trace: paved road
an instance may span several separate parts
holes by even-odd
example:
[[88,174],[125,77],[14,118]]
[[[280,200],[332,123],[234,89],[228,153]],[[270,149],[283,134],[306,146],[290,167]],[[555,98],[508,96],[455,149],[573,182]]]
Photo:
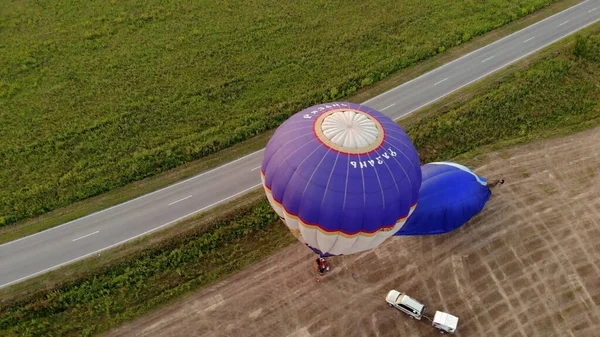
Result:
[[[260,183],[259,168],[263,154],[261,150],[220,167],[141,197],[42,232],[0,246],[0,288],[7,286],[113,247],[208,209],[258,187]],[[599,20],[600,16],[600,0],[588,0],[473,52],[365,102],[364,104],[382,111],[394,119],[398,119],[496,71]]]

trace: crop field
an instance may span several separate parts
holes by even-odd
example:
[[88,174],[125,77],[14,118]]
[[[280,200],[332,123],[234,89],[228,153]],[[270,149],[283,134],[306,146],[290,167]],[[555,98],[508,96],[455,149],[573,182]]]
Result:
[[[599,232],[589,223],[598,217],[597,169],[600,157],[597,145],[599,128],[582,133],[573,135],[564,142],[562,138],[497,153],[481,168],[488,177],[506,176],[508,185],[500,190],[499,201],[493,201],[501,211],[486,211],[489,221],[478,220],[465,226],[465,230],[442,237],[404,238],[424,259],[421,267],[434,276],[433,253],[443,256],[460,245],[468,258],[459,262],[462,273],[457,280],[470,282],[465,291],[472,296],[491,301],[479,305],[497,306],[490,318],[498,311],[505,313],[508,327],[491,332],[489,336],[508,336],[515,328],[527,337],[539,325],[547,328],[580,326],[580,331],[588,331],[597,318],[585,319],[583,305],[594,305],[596,316],[600,296],[593,287],[593,270],[600,268],[596,254],[575,267],[578,251],[598,251],[599,247],[592,234]],[[263,196],[207,225],[198,225],[189,233],[180,235],[135,255],[125,257],[106,267],[87,271],[85,275],[54,288],[0,301],[0,329],[8,336],[71,335],[90,335],[109,330],[199,289],[266,257],[297,241],[279,221]],[[522,64],[521,69],[483,91],[467,104],[457,103],[444,113],[429,116],[407,127],[424,161],[447,160],[482,146],[533,139],[550,134],[554,135],[592,127],[600,123],[600,26],[596,23],[593,35],[577,38],[576,43],[560,42],[542,59],[532,64]],[[527,263],[533,265],[546,258],[552,266],[559,264],[549,241],[569,253],[570,267],[566,267],[551,281],[558,284],[576,268],[584,270],[581,287],[561,289],[573,307],[568,317],[560,317],[550,310],[530,312],[526,318],[538,323],[523,323],[511,315],[519,310],[506,310],[507,304],[524,311],[522,304],[544,307],[529,297],[521,303],[498,295],[489,285],[490,273],[480,273],[482,268],[497,268],[496,255],[485,249],[498,249],[509,255],[507,273],[521,272],[505,244],[524,237],[533,242],[530,246],[539,249]],[[285,271],[276,286],[272,285],[264,261],[235,277],[233,281],[253,277],[250,301],[240,303],[245,312],[262,312],[263,299],[265,312],[276,310],[274,289],[288,291],[287,285],[299,282],[314,292],[306,264],[311,251],[294,245],[279,256],[288,263],[275,267]],[[147,317],[116,331],[114,335],[131,336],[148,327],[148,333],[160,336],[173,334],[192,335],[202,333],[240,335],[234,326],[216,333],[214,321],[240,314],[219,309],[213,313],[199,312],[214,320],[198,320],[195,312],[187,311],[194,306],[185,304],[160,310],[161,320],[152,317],[157,324],[148,323]],[[397,252],[392,243],[387,245],[382,256],[369,252],[363,255],[369,257],[354,265],[366,279],[373,260],[383,258],[382,266],[402,266],[391,262]],[[544,271],[528,266],[533,272],[524,276],[540,282],[521,281],[502,288],[505,294],[515,297],[523,282],[537,289],[555,270]],[[482,336],[489,326],[488,312],[477,314],[463,307],[470,320],[467,330]],[[279,336],[301,328],[314,331],[320,321],[311,321],[306,327],[282,324],[273,332]],[[357,319],[349,326],[348,334],[372,335],[370,321],[356,328]],[[552,235],[560,235],[567,220],[574,229],[568,232],[574,244],[553,241]],[[380,317],[385,324],[375,326],[375,331],[401,324],[388,313]],[[256,324],[250,334],[262,336],[273,320],[265,320]],[[382,285],[391,286],[392,279],[374,286],[380,279],[372,275],[368,282],[379,297]],[[218,303],[203,294],[198,297],[204,307],[214,304],[216,308],[231,297],[222,297]],[[460,123],[449,123],[453,120],[464,120],[465,116],[476,116],[478,121],[466,128]],[[432,276],[410,285],[417,289],[425,282],[432,284],[442,281]],[[440,293],[448,303],[457,303],[449,288]],[[518,123],[498,122],[519,111]],[[455,258],[444,260],[444,271],[452,272]],[[582,288],[589,289],[592,299],[580,302]],[[559,209],[578,207],[576,212],[550,212],[552,207]],[[431,125],[448,125],[437,134],[429,129]],[[223,281],[215,286],[218,291],[235,282]],[[427,249],[440,242],[446,247],[437,251]],[[249,325],[255,324],[254,317],[240,316]],[[544,288],[535,293],[541,298],[550,293]],[[323,287],[347,286],[354,289],[344,281]],[[480,265],[466,272],[471,259]],[[537,102],[528,103],[532,98],[527,92],[536,92]],[[530,248],[515,243],[511,249],[521,250]],[[351,264],[363,258],[348,257],[345,261]],[[568,214],[586,214],[581,218],[566,218]],[[472,147],[468,142],[487,136]],[[323,296],[326,300],[342,303],[340,299]],[[398,267],[394,278],[406,271]],[[578,201],[587,197],[591,206]],[[364,293],[360,300],[371,297],[372,293]],[[297,256],[298,249],[304,249],[305,255]],[[578,99],[587,103],[583,106],[575,104]],[[524,136],[521,125],[529,126]],[[537,314],[545,314],[540,320],[534,319]],[[433,300],[435,295],[421,292]],[[178,324],[178,316],[187,323]],[[550,225],[545,230],[540,221]],[[498,107],[513,106],[513,110]],[[537,235],[552,231],[550,235]]]
[[405,1],[376,0],[350,5],[346,2],[321,0],[306,2],[257,0],[243,1],[102,1],[80,2],[51,0],[42,2],[7,0],[0,8],[0,226],[19,221],[158,173],[217,151],[276,126],[291,114],[306,106],[343,97],[380,80],[393,73],[548,5],[557,0],[533,0],[450,2],[445,0]]

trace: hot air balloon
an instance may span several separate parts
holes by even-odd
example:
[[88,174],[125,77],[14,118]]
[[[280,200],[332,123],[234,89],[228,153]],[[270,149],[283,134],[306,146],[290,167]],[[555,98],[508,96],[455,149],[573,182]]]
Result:
[[388,117],[373,109],[362,105],[344,102],[335,102],[311,107],[293,115],[278,128],[267,144],[261,168],[262,182],[271,206],[296,238],[322,257],[351,254],[373,249],[398,231],[415,208],[421,183],[421,173],[419,156],[412,142],[403,129]]
[[451,162],[433,162],[421,166],[423,178],[419,196],[418,206],[403,227],[395,233],[396,236],[413,235],[440,234],[452,231],[463,225],[483,209],[490,197],[491,192],[486,179],[476,174],[471,170],[463,165]]

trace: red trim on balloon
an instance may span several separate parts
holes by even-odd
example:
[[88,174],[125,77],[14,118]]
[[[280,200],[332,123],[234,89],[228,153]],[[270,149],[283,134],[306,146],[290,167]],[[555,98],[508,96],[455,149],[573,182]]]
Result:
[[[288,210],[282,202],[276,199],[272,192],[271,188],[265,184],[263,186],[268,189],[274,201],[278,203],[284,210],[284,211],[292,216],[296,217],[302,221],[306,225],[310,226],[317,227],[322,230],[329,233],[333,233],[340,232],[347,235],[356,235],[362,233],[369,234],[373,234],[384,228],[392,228],[400,221],[404,219],[408,218],[409,214],[399,217],[393,224],[389,225],[382,226],[376,230],[370,231],[364,230],[360,230],[356,232],[350,232],[339,229],[332,230],[324,228],[320,224],[313,223],[306,221],[299,215],[292,212]],[[417,202],[410,206],[410,210],[411,209],[417,206]]]

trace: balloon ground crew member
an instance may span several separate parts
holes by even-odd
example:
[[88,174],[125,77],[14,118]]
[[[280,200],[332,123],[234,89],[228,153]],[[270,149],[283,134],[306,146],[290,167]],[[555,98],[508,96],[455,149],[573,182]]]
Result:
[[329,269],[328,266],[326,259],[324,257],[320,257],[316,260],[319,273],[322,275]]
[[493,188],[499,184],[500,185],[504,185],[502,184],[506,181],[503,179],[499,179],[501,180],[495,180],[491,182],[488,182],[487,185],[488,188]]

